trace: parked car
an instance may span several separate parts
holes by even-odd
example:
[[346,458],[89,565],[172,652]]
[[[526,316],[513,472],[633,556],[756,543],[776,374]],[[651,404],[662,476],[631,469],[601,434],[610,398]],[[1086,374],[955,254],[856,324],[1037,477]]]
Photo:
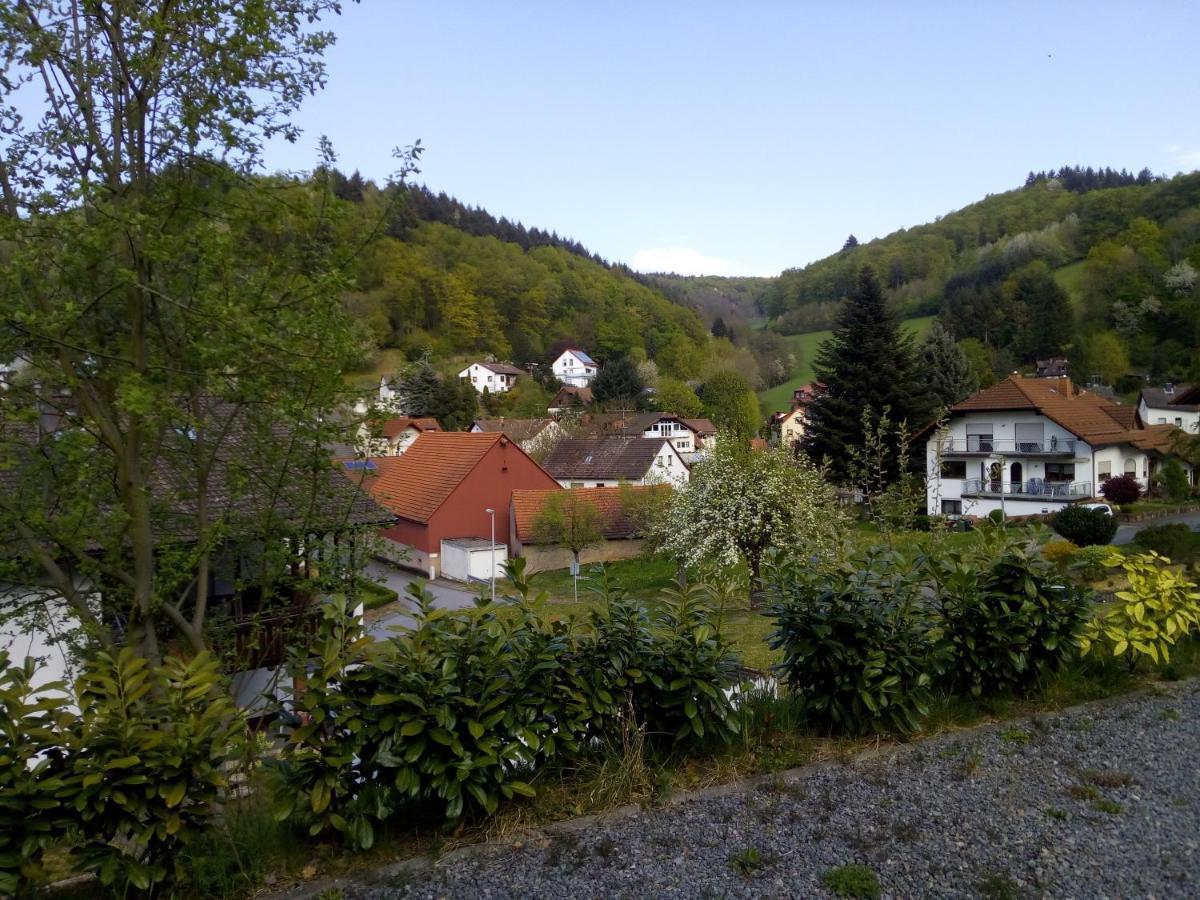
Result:
[[1111,517],[1115,514],[1113,509],[1110,504],[1106,503],[1097,502],[1095,503],[1089,503],[1081,504],[1084,508],[1091,509],[1101,510]]

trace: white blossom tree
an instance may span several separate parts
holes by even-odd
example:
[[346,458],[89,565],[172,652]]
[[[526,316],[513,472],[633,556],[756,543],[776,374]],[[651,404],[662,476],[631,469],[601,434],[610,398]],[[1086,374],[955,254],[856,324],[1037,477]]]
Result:
[[674,492],[666,515],[655,525],[657,544],[662,551],[688,567],[729,567],[745,560],[753,580],[757,579],[765,553],[772,548],[821,555],[836,548],[846,520],[833,487],[825,479],[822,471],[805,457],[798,458],[780,449],[753,450],[732,440],[720,440],[711,457],[693,467],[689,483]]

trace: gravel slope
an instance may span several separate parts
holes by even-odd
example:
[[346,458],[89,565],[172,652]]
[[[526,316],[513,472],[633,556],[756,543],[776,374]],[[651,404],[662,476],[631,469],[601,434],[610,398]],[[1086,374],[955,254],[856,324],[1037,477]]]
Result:
[[[832,866],[864,863],[877,873],[885,897],[1200,897],[1200,680],[1189,681],[1146,695],[1049,716],[947,735],[842,765],[815,767],[757,785],[704,796],[574,830],[558,829],[541,839],[476,848],[441,861],[431,869],[385,874],[344,887],[347,898],[833,897],[820,878]],[[747,875],[737,871],[729,859],[752,848],[762,860]]]

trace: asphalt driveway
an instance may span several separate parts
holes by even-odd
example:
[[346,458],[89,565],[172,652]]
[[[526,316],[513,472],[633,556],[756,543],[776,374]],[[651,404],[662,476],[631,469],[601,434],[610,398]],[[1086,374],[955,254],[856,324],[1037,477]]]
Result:
[[1193,530],[1200,530],[1200,511],[1189,511],[1135,523],[1121,524],[1118,529],[1113,541],[1114,544],[1124,544],[1132,541],[1135,534],[1142,529],[1158,525],[1178,523],[1186,524]]
[[[381,614],[374,617],[369,614],[366,629],[368,634],[378,640],[389,637],[392,627],[399,625],[411,625],[414,620],[411,613],[415,608],[407,593],[407,586],[421,579],[419,575],[380,560],[372,560],[364,568],[364,575],[397,592],[400,598],[399,602],[376,612]],[[434,595],[434,606],[438,608],[455,609],[473,606],[475,591],[464,586],[460,587],[443,580],[426,583],[426,588]]]

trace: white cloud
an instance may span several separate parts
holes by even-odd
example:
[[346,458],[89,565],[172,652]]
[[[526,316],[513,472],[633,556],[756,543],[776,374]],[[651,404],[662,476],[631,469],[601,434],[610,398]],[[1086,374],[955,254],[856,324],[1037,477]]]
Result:
[[1187,171],[1200,169],[1200,147],[1175,144],[1166,147],[1165,151],[1172,162],[1182,170]]
[[646,273],[654,272],[673,273],[684,275],[733,275],[738,268],[738,263],[719,257],[707,256],[687,247],[673,246],[667,247],[641,249],[634,254],[631,265],[634,270]]

